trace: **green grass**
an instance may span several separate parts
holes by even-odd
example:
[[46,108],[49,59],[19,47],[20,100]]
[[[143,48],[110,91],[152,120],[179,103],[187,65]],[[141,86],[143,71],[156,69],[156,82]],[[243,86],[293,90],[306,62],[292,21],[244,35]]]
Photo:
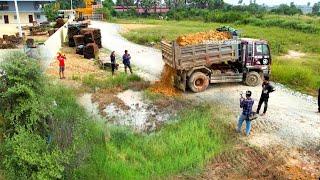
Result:
[[95,78],[94,75],[88,75],[83,78],[82,81],[83,84],[93,89],[98,88],[108,88],[119,87],[123,89],[128,89],[129,86],[131,82],[139,82],[143,80],[137,75],[135,74],[127,74],[123,72],[119,72],[121,73],[117,73],[114,77],[102,78],[104,79],[99,78]]
[[274,61],[272,68],[272,80],[285,84],[291,88],[304,92],[306,92],[312,95],[317,95],[317,90],[320,86],[320,60],[319,56],[310,56],[305,58],[293,60],[285,59],[281,57],[277,57]]
[[233,139],[230,135],[230,129],[224,124],[225,120],[230,118],[222,107],[215,106],[215,114],[212,113],[213,108],[206,106],[202,106],[189,110],[185,110],[181,112],[177,119],[174,119],[171,124],[168,124],[159,131],[151,134],[136,133],[129,129],[122,127],[108,127],[109,134],[106,138],[106,144],[95,147],[88,163],[77,171],[77,178],[84,179],[146,179],[163,178],[183,173],[192,174],[201,170],[212,157],[229,148],[233,144]]

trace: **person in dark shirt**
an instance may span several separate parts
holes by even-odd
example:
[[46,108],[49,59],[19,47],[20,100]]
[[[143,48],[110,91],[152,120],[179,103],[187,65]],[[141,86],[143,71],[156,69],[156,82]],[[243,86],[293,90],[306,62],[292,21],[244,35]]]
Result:
[[269,94],[270,93],[275,91],[273,86],[271,85],[269,81],[269,77],[267,75],[265,78],[264,76],[264,81],[262,85],[262,92],[259,102],[257,110],[257,112],[255,113],[259,114],[262,104],[263,102],[264,104],[264,110],[262,115],[265,115],[267,111],[268,106]]
[[111,65],[112,71],[112,75],[113,77],[116,69],[116,60],[115,51],[112,51],[111,56],[110,54]]
[[254,101],[251,97],[252,93],[251,91],[247,91],[246,94],[246,98],[241,97],[240,102],[240,108],[242,108],[243,109],[238,122],[237,132],[239,133],[241,132],[241,128],[244,121],[246,121],[246,135],[249,136],[251,128],[251,122],[249,118],[252,113],[252,109],[254,102]]
[[123,56],[123,62],[125,70],[125,73],[127,73],[127,69],[128,67],[132,75],[132,70],[130,60],[131,60],[131,56],[130,55],[128,52],[128,50],[125,50],[125,54]]

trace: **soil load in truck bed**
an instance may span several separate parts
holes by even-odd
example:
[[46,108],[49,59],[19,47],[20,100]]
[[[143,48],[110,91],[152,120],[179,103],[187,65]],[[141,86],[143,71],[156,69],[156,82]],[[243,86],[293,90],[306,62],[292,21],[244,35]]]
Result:
[[237,44],[233,42],[235,40],[227,40],[221,43],[215,43],[195,45],[182,47],[175,42],[170,43],[163,41],[161,42],[161,46],[163,59],[168,65],[177,70],[186,70],[190,69],[194,67],[205,66],[209,66],[212,64],[218,64],[227,61],[236,61],[238,58],[238,53]]
[[181,46],[194,45],[203,44],[209,41],[218,41],[227,40],[232,38],[230,33],[228,32],[222,32],[216,31],[210,30],[212,31],[205,32],[201,32],[185,35],[179,36],[176,41],[177,41],[178,45]]

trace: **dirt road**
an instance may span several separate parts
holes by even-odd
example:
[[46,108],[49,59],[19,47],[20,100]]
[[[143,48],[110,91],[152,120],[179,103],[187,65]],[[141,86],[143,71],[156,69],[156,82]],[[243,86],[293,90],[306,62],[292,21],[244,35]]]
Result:
[[103,22],[93,21],[91,27],[100,28],[102,35],[102,43],[103,47],[116,52],[116,54],[122,56],[124,52],[124,50],[128,50],[132,57],[131,62],[140,69],[149,74],[152,75],[151,79],[157,79],[161,72],[163,65],[162,56],[160,51],[156,49],[151,48],[135,44],[129,41],[124,38],[119,34],[121,26],[115,24],[107,23]]
[[[269,102],[269,107],[267,115],[259,118],[252,123],[252,133],[250,137],[244,137],[243,139],[252,145],[260,147],[268,147],[281,146],[289,150],[295,148],[315,151],[320,153],[320,114],[316,112],[317,108],[316,101],[314,97],[304,95],[290,90],[279,84],[275,84],[276,92],[272,93]],[[131,53],[132,59],[132,63],[144,71],[154,76],[158,76],[162,70],[163,64],[160,51],[155,49],[135,44],[126,40],[119,34],[120,26],[113,24],[101,22],[92,22],[92,27],[100,28],[102,33],[102,43],[104,47],[115,51],[120,55],[126,48]],[[255,103],[254,109],[256,108],[261,91],[261,87],[250,87],[239,84],[220,84],[218,85],[211,85],[209,89],[205,92],[196,94],[192,93],[188,93],[184,94],[185,98],[209,103],[216,102],[222,103],[229,107],[234,113],[234,118],[229,121],[233,124],[236,124],[240,112],[239,103],[240,91],[252,90]],[[318,171],[320,172],[320,166]]]

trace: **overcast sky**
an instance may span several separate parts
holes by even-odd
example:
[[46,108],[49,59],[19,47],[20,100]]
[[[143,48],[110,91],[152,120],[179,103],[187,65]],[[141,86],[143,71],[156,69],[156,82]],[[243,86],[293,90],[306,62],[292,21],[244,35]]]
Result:
[[[273,5],[286,4],[290,4],[290,2],[293,2],[298,5],[307,5],[308,2],[312,3],[311,4],[311,6],[314,6],[312,5],[320,0],[257,0],[255,1],[259,4],[263,4],[264,3],[268,5]],[[223,1],[231,4],[238,4],[239,0],[225,0]],[[244,0],[242,1],[246,4],[249,4],[250,0]]]

